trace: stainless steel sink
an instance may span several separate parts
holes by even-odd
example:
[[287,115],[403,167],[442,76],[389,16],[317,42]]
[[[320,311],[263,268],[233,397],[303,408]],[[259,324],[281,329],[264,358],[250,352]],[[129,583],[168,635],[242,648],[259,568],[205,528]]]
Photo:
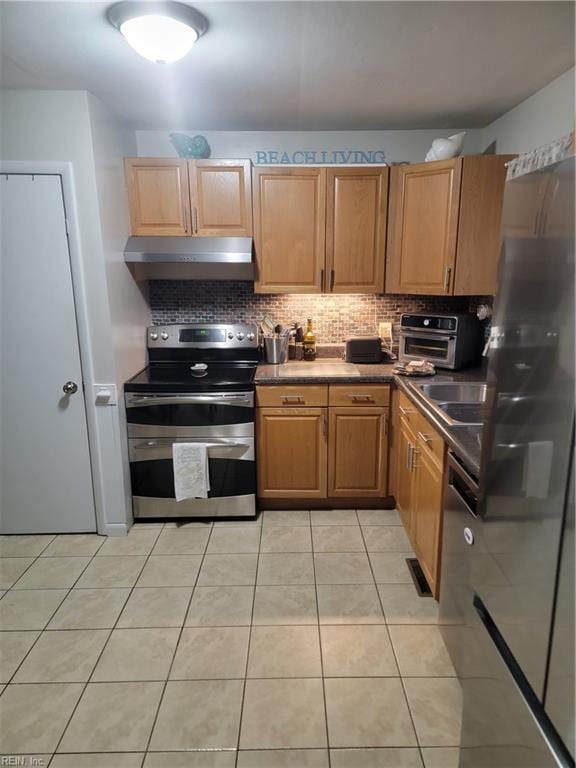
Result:
[[451,421],[471,425],[477,425],[482,424],[482,403],[442,402],[436,405]]
[[485,402],[487,389],[486,384],[482,383],[423,383],[418,385],[423,394],[434,401],[446,403],[481,403]]
[[486,384],[481,382],[439,382],[416,383],[412,385],[417,389],[427,402],[428,407],[441,419],[450,426],[458,425],[477,426],[483,424],[483,406],[486,400],[487,390]]

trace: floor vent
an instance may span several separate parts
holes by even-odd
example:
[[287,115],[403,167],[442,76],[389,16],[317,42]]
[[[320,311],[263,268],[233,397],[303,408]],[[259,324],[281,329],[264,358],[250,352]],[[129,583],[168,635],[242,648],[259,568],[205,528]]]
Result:
[[432,597],[432,593],[417,558],[407,558],[406,561],[415,586],[420,597]]

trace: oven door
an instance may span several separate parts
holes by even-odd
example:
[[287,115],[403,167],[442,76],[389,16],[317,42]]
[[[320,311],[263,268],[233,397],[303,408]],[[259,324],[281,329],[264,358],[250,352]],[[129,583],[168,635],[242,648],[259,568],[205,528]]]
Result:
[[401,333],[400,344],[400,361],[405,362],[413,360],[427,360],[440,367],[454,368],[455,362],[455,336],[446,334],[419,332]]
[[249,437],[254,435],[254,392],[208,392],[191,394],[167,393],[150,394],[126,393],[125,398],[129,437],[207,437],[212,436]]
[[[204,517],[227,516],[255,516],[256,475],[254,441],[253,437],[227,438],[189,438],[129,439],[129,453],[134,512],[135,517]],[[174,442],[199,442],[207,444],[210,476],[210,489],[208,499],[190,499],[179,502],[175,500],[172,448]]]

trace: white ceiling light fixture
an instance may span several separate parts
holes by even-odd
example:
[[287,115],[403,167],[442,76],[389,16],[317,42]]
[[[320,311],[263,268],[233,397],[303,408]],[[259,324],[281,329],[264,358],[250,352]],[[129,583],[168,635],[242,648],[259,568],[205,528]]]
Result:
[[133,2],[129,0],[112,5],[107,12],[107,17],[111,24],[119,30],[133,49],[146,59],[158,63],[172,63],[184,57],[190,50],[198,38],[206,32],[208,25],[206,18],[192,7],[178,2]]

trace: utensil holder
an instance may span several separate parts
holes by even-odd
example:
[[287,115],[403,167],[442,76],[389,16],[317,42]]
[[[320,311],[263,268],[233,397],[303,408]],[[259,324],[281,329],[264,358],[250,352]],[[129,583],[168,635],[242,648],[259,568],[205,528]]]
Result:
[[274,337],[264,337],[265,357],[267,363],[276,365],[286,363],[288,358],[289,335]]

